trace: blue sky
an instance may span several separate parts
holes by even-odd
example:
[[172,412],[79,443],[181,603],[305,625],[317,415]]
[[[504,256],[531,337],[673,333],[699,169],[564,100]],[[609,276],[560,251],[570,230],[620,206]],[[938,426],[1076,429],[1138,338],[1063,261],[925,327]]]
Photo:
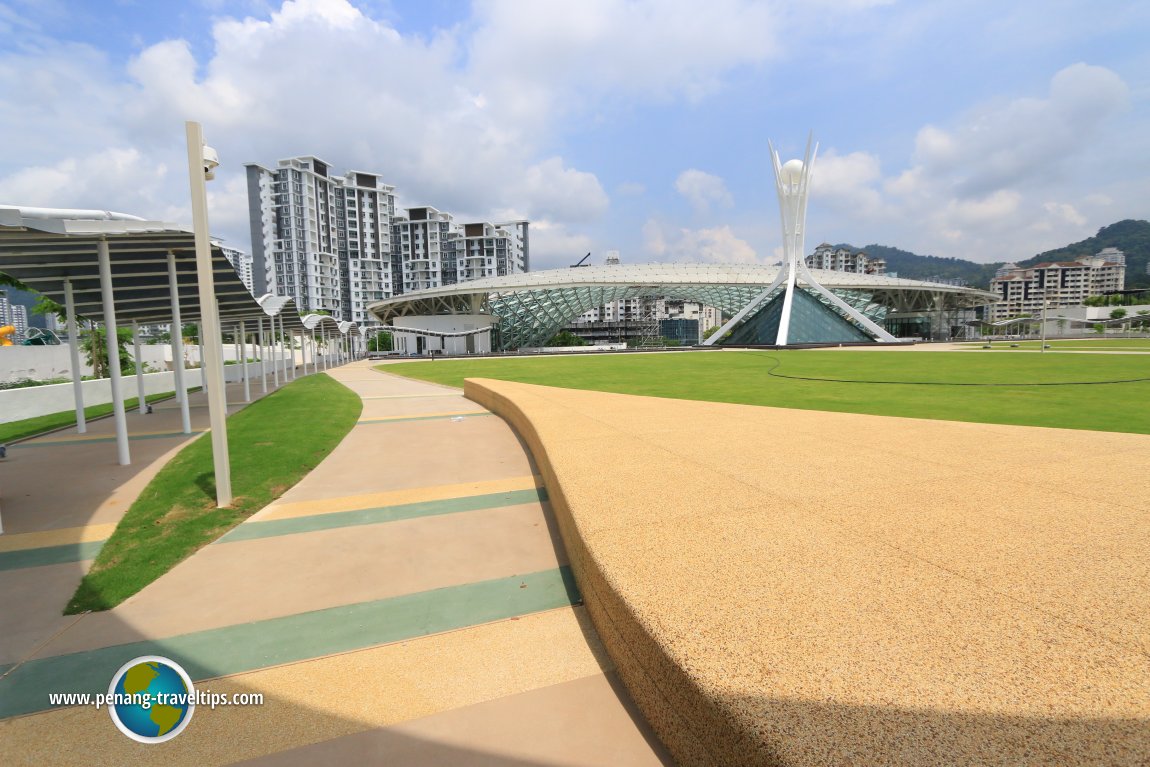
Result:
[[822,241],[888,244],[924,253],[986,261],[1019,259],[1091,235],[1104,224],[1150,215],[1150,5],[1132,2],[936,2],[677,0],[505,0],[394,2],[381,0],[0,1],[0,204],[103,208],[184,223],[189,220],[182,122],[197,118],[224,163],[210,190],[213,231],[238,247],[250,247],[242,164],[312,153],[343,169],[378,171],[399,188],[401,205],[431,204],[469,220],[532,219],[534,266],[561,266],[617,248],[625,261],[774,262],[781,242],[766,139],[788,156],[800,154],[809,130],[820,143],[808,220],[807,249]]

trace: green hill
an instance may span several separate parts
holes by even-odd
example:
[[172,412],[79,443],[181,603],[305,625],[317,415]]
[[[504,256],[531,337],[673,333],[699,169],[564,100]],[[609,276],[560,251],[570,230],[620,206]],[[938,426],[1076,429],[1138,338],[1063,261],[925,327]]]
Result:
[[834,246],[863,252],[872,257],[880,257],[886,260],[888,273],[896,273],[900,278],[919,280],[938,278],[949,280],[955,279],[960,280],[970,286],[985,288],[993,277],[996,270],[1003,263],[982,264],[962,259],[948,257],[924,256],[893,247],[875,244],[868,245],[860,249],[847,243]]
[[1150,222],[1143,220],[1123,220],[1100,229],[1095,236],[1060,248],[1042,253],[1026,260],[1017,262],[1020,266],[1031,266],[1041,262],[1072,260],[1085,255],[1092,255],[1107,247],[1114,247],[1124,252],[1126,260],[1126,288],[1150,287],[1150,277],[1147,273],[1147,265],[1150,261]]
[[[1150,287],[1150,277],[1147,273],[1147,265],[1150,261],[1150,221],[1138,220],[1124,220],[1099,229],[1096,236],[1016,262],[1019,266],[1031,266],[1041,262],[1072,260],[1085,255],[1092,255],[1107,247],[1115,247],[1124,252],[1126,257],[1126,288]],[[841,244],[836,246],[864,252],[873,257],[881,257],[886,260],[888,273],[896,273],[900,278],[921,280],[935,278],[958,279],[973,287],[986,288],[1003,262],[984,264],[962,259],[920,255],[894,247],[872,244],[859,248],[849,244]]]

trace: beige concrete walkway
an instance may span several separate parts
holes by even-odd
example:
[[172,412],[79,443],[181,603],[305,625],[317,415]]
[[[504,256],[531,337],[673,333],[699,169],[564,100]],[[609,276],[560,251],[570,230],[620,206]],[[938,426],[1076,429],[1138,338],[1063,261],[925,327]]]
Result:
[[668,758],[629,700],[568,580],[566,558],[533,462],[508,426],[454,390],[379,373],[361,362],[328,371],[364,399],[360,421],[324,462],[284,496],[114,610],[69,620],[13,674],[12,691],[38,680],[51,692],[86,664],[100,667],[105,688],[119,656],[153,651],[184,663],[202,690],[264,694],[263,705],[198,711],[187,731],[163,746],[140,746],[117,733],[106,712],[73,706],[0,721],[6,764],[60,764],[152,760],[169,765],[228,764],[251,758],[269,764],[659,765]]
[[1150,765],[1150,507],[1143,482],[1150,462],[1150,436],[935,421],[683,401],[470,380],[466,393],[517,425],[540,464],[589,613],[623,679],[651,723],[682,765],[974,765]]

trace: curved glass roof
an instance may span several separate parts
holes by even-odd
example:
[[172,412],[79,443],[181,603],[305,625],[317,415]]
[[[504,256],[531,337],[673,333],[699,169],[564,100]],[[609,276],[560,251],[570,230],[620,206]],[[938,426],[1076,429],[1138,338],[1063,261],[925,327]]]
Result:
[[[732,316],[770,285],[778,273],[778,266],[705,264],[649,264],[581,267],[534,272],[477,280],[404,294],[371,304],[368,310],[387,325],[394,317],[461,314],[489,314],[499,318],[500,347],[506,349],[540,345],[584,312],[617,300],[656,297],[694,301],[717,308]],[[972,307],[995,302],[996,294],[976,289],[876,275],[810,270],[814,278],[866,315],[880,318],[889,312],[938,311]]]

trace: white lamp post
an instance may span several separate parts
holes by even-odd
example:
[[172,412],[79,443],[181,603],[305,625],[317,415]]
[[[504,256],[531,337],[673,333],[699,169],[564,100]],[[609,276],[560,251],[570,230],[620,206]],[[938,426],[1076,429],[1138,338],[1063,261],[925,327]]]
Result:
[[207,214],[206,181],[214,178],[213,171],[219,165],[216,152],[204,144],[201,124],[189,120],[186,124],[189,175],[194,227],[199,297],[202,317],[203,343],[202,376],[208,395],[209,415],[216,485],[217,505],[221,507],[231,505],[232,496],[224,398],[220,324],[215,290]]

